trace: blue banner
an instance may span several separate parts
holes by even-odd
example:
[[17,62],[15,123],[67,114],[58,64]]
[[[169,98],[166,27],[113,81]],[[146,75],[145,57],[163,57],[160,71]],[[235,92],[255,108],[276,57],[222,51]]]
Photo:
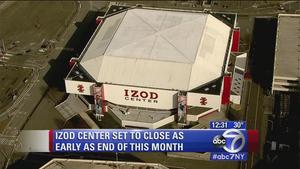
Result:
[[50,151],[55,152],[226,152],[230,153],[247,152],[247,144],[248,138],[246,130],[229,129],[225,130],[207,129],[189,129],[185,130],[179,129],[162,129],[150,130],[148,129],[144,130],[120,129],[78,130],[73,129],[69,130],[54,130],[51,132],[50,143]]

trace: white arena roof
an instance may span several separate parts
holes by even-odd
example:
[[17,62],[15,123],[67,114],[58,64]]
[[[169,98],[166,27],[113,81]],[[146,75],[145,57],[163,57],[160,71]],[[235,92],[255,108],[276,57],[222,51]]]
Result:
[[186,91],[193,89],[216,79],[221,76],[228,46],[230,34],[230,27],[209,14],[202,13],[146,9],[132,9],[106,18],[103,24],[99,26],[81,56],[80,64],[97,82],[165,89],[183,90]]

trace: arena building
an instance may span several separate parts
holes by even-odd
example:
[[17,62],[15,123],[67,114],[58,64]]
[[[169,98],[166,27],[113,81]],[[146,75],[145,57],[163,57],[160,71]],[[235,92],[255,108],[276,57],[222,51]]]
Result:
[[177,119],[179,123],[185,124],[189,121],[197,121],[199,117],[214,112],[219,112],[221,105],[229,103],[231,77],[227,73],[227,67],[232,45],[233,33],[235,29],[235,15],[213,14],[196,11],[190,11],[178,10],[115,6],[118,10],[107,10],[115,12],[108,13],[103,17],[97,19],[98,26],[78,59],[71,59],[72,68],[65,80],[66,93],[80,95],[87,100],[93,100],[89,108],[95,109],[96,116],[100,118],[110,110],[120,122],[123,127],[129,127],[158,128]]

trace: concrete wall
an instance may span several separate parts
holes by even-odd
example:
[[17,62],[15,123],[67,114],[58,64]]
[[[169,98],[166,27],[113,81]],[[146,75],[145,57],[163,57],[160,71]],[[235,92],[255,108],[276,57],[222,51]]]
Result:
[[192,122],[197,121],[198,121],[198,119],[206,115],[218,110],[216,107],[215,109],[211,109],[207,111],[197,115],[193,115],[189,114],[187,116],[187,121],[194,121]]
[[[187,95],[187,105],[190,106],[200,107],[215,108],[219,108],[221,104],[221,99],[220,95],[204,94],[198,93],[194,93],[188,92]],[[201,103],[201,98],[205,98],[206,100],[205,102]]]
[[[87,82],[79,81],[69,80],[65,79],[66,94],[67,93],[77,94],[84,95],[93,95],[93,85],[96,83],[91,82]],[[82,90],[79,89],[81,88]]]
[[230,97],[230,101],[234,103],[235,104],[236,104],[240,105],[241,103],[241,96],[237,95],[231,95]]
[[156,129],[169,123],[173,122],[175,120],[175,116],[173,115],[171,116],[170,116],[155,123],[150,123],[140,122],[130,121],[122,120],[122,127],[131,126],[139,127],[143,128]]

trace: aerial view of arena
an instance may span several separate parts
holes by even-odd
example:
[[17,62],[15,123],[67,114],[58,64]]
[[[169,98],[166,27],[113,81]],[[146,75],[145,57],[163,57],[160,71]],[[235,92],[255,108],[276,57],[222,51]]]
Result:
[[7,169],[158,169],[294,169],[300,168],[300,44],[300,1],[226,1],[208,0],[198,1],[182,0],[180,1],[0,1],[0,168]]

